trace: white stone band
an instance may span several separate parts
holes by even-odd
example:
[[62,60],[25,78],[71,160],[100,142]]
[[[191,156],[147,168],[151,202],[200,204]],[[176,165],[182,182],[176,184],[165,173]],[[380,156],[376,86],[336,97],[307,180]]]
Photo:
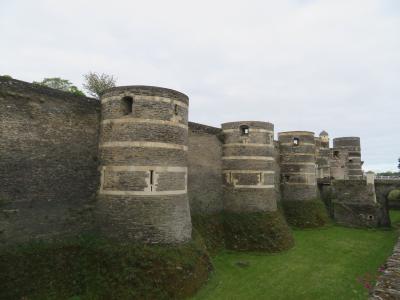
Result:
[[312,162],[281,162],[281,165],[312,165],[316,166],[316,163]]
[[102,121],[103,126],[104,125],[111,124],[115,124],[136,123],[140,123],[155,124],[160,125],[175,126],[183,128],[187,130],[188,126],[184,124],[176,122],[162,120],[152,119],[143,119],[135,118],[127,117],[129,118],[125,118],[107,119]]
[[234,188],[238,188],[255,189],[272,189],[276,187],[273,185],[235,185]]
[[234,147],[238,146],[255,147],[259,147],[272,148],[275,146],[271,144],[249,143],[229,143],[227,144],[223,144],[223,147]]
[[305,173],[301,172],[282,172],[282,174],[287,175],[285,174],[292,175],[316,175],[315,171],[314,173],[307,172],[309,173],[303,172]]
[[284,143],[285,142],[280,142],[280,145],[284,145],[287,146],[285,145],[296,147],[302,146],[304,145],[308,145],[315,146],[315,143],[307,143],[301,142],[297,145],[295,146],[295,144],[294,146],[292,142],[288,142]]
[[238,173],[249,174],[253,173],[257,174],[261,173],[268,174],[275,174],[275,172],[273,171],[256,170],[223,170],[222,173]]
[[131,196],[156,196],[167,195],[165,196],[172,195],[180,195],[185,194],[188,192],[186,190],[182,190],[164,191],[116,191],[102,190],[101,189],[100,194],[105,195],[110,195]]
[[258,160],[273,161],[274,159],[273,157],[257,156],[225,156],[221,158],[224,160]]
[[282,183],[285,185],[301,185],[316,186],[317,184],[317,182],[313,183],[297,183],[287,182]]
[[118,141],[116,142],[106,142],[100,145],[101,148],[112,147],[135,147],[154,148],[175,149],[186,151],[188,150],[188,146],[184,145],[167,143],[155,142],[133,141]]

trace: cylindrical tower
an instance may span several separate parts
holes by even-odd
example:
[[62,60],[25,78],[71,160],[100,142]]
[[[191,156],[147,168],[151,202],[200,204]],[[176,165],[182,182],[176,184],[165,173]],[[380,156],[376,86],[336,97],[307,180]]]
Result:
[[317,178],[326,179],[330,178],[330,152],[331,154],[329,147],[329,136],[327,132],[326,131],[322,131],[319,135],[319,137],[315,139],[316,141],[316,152],[317,174]]
[[283,201],[293,201],[308,200],[316,198],[317,194],[315,146],[314,133],[306,131],[292,131],[290,132],[282,132],[278,134],[278,138],[280,145],[281,158],[282,196]]
[[348,152],[348,156],[346,165],[348,170],[348,179],[353,180],[358,180],[363,178],[362,163],[361,158],[361,154],[360,137],[340,137],[333,139],[333,148],[335,149],[344,150]]
[[284,209],[286,217],[289,223],[297,227],[316,227],[324,225],[328,219],[325,207],[321,201],[317,199],[316,162],[316,144],[313,132],[303,131],[293,131],[289,132],[282,132],[278,134],[278,138],[280,146],[281,189],[282,193],[282,205]]
[[188,97],[180,92],[164,88],[144,86],[128,86],[109,89],[101,98],[102,108],[102,116],[100,138],[101,180],[98,201],[97,213],[100,229],[107,237],[122,240],[131,240],[146,243],[180,243],[191,239],[191,224],[187,190],[188,111]]
[[320,142],[320,146],[323,148],[325,148],[329,149],[329,134],[327,132],[323,130],[319,135]]
[[224,207],[225,211],[240,212],[271,211],[277,211],[275,188],[274,185],[274,163],[273,124],[265,122],[246,121],[248,122],[233,122],[221,124],[224,136],[223,156],[224,192]]
[[224,138],[222,162],[223,175],[223,193],[225,216],[225,235],[227,247],[232,249],[243,250],[257,250],[278,251],[290,247],[293,241],[288,227],[283,218],[277,210],[277,196],[275,188],[275,170],[274,157],[275,153],[273,137],[273,124],[265,122],[249,121],[222,123],[222,130]]

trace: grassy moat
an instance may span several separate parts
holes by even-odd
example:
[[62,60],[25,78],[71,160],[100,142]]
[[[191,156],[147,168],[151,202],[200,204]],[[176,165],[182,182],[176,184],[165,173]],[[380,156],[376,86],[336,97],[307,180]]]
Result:
[[368,299],[368,287],[372,287],[379,269],[391,254],[397,239],[400,226],[400,211],[393,211],[391,215],[393,230],[361,229],[353,229],[332,225],[317,229],[293,230],[295,246],[288,250],[274,254],[222,250],[222,244],[215,248],[211,278],[207,279],[211,266],[201,235],[196,234],[190,243],[178,247],[149,246],[114,243],[92,236],[50,243],[40,242],[8,249],[0,254],[0,299],[21,300],[45,300],[146,299],[185,299],[194,294],[193,300],[218,299],[240,300],[255,299],[296,299],[313,300],[330,299],[339,300]]
[[[193,299],[198,300],[213,299],[274,299],[318,300],[325,299],[367,299],[368,293],[368,286],[367,281],[373,281],[380,267],[390,255],[398,236],[397,230],[354,229],[335,226],[331,226],[322,229],[294,230],[295,246],[288,251],[274,255],[242,253],[226,251],[221,252],[213,258],[213,262],[215,270],[209,281]],[[394,227],[400,223],[400,211],[392,211],[391,217]]]

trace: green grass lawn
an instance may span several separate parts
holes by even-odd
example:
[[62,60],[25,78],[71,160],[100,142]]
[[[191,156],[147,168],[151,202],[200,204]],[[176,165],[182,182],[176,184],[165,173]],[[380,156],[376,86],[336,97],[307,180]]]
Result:
[[[217,255],[213,260],[215,271],[209,282],[193,299],[199,300],[204,299],[297,299],[312,300],[333,299],[342,300],[351,299],[367,299],[367,289],[356,279],[373,274],[377,274],[377,270],[391,254],[394,245],[397,239],[397,231],[353,229],[335,226],[317,230],[294,230],[295,247],[286,252],[272,255],[230,252],[225,251]],[[400,212],[391,212],[392,223],[400,223]],[[236,262],[248,263],[248,266],[238,266]]]

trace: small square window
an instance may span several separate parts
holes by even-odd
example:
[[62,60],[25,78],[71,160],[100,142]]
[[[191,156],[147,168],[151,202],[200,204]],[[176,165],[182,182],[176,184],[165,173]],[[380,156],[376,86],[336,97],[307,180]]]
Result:
[[241,125],[243,126],[240,126],[240,130],[241,134],[242,135],[246,136],[249,135],[249,126],[245,125]]

